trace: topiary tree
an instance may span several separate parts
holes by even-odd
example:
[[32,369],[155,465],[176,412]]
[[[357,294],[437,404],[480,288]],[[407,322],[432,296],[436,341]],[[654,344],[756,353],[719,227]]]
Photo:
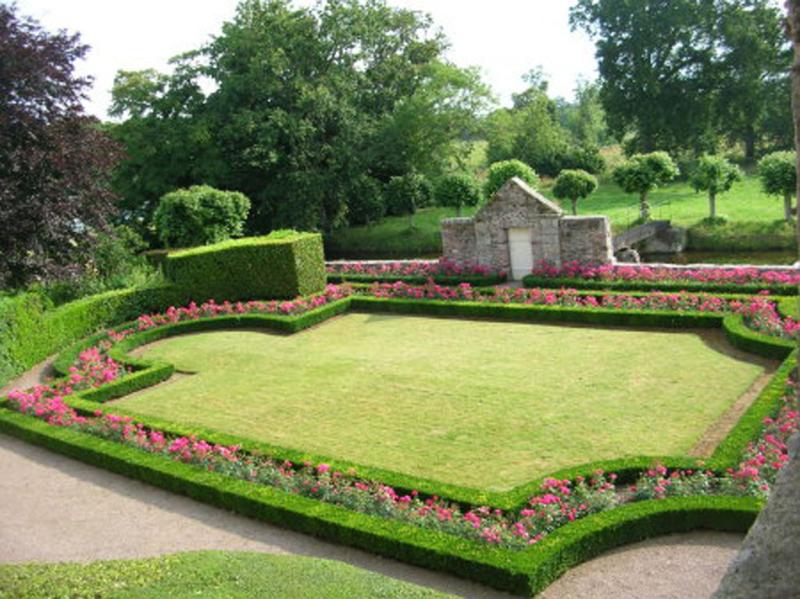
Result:
[[387,214],[394,216],[409,215],[409,228],[413,228],[413,217],[417,208],[429,205],[434,191],[429,181],[423,174],[409,173],[404,175],[392,177],[386,186],[384,197],[385,197]]
[[792,222],[792,198],[796,192],[797,185],[796,156],[795,152],[788,151],[769,153],[758,162],[758,174],[761,180],[764,191],[769,194],[782,196],[784,200],[784,217],[787,222]]
[[636,154],[623,164],[615,169],[613,173],[613,180],[627,193],[638,193],[640,204],[640,218],[644,221],[649,220],[650,214],[648,200],[648,194],[657,187],[674,179],[679,173],[679,169],[667,152],[658,151],[646,154]]
[[560,172],[556,180],[552,191],[556,198],[563,200],[568,199],[571,201],[573,215],[577,215],[577,204],[579,199],[586,198],[597,189],[598,183],[597,178],[584,170],[576,169],[574,170],[568,169]]
[[456,207],[458,216],[461,216],[462,205],[473,206],[478,204],[480,200],[481,194],[479,186],[475,178],[469,175],[461,173],[454,173],[442,177],[438,181],[434,190],[434,194],[435,200],[438,205]]
[[489,167],[486,180],[484,184],[484,196],[488,199],[492,197],[508,180],[516,176],[535,188],[539,185],[539,178],[536,172],[530,166],[519,160],[513,159],[493,163]]
[[219,190],[207,185],[197,185],[184,189],[179,189],[162,196],[154,213],[154,222],[158,238],[168,247],[189,247],[220,242],[243,234],[243,227],[251,206],[250,201],[243,193]]
[[729,191],[735,182],[742,181],[743,175],[741,169],[723,157],[711,155],[704,155],[699,160],[691,180],[693,186],[696,191],[707,191],[709,202],[709,219],[717,218],[716,205],[716,198],[718,194]]

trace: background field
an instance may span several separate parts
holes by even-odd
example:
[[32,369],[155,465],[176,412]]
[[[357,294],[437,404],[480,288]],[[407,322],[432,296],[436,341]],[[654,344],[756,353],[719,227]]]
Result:
[[590,461],[635,455],[685,454],[763,370],[763,365],[746,361],[729,349],[718,332],[694,333],[516,324],[377,315],[351,314],[294,336],[234,331],[190,335],[162,341],[143,352],[145,356],[172,361],[179,369],[199,372],[120,400],[123,406],[140,413],[221,430],[291,448],[451,483],[491,490],[504,490],[558,469]]

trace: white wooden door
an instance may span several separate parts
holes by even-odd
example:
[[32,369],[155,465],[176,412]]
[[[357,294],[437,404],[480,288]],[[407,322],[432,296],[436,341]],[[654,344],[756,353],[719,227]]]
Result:
[[511,268],[511,275],[512,279],[517,280],[530,273],[533,267],[532,232],[530,228],[509,228],[508,233],[509,249]]

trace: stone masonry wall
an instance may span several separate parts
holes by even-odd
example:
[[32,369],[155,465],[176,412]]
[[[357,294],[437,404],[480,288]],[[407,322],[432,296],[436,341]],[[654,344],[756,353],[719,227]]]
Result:
[[589,216],[585,217],[575,216],[565,216],[560,221],[560,235],[561,257],[562,262],[578,261],[583,263],[596,264],[610,264],[613,260],[613,246],[609,220],[603,216]]
[[442,220],[441,226],[442,236],[443,256],[449,260],[460,263],[469,262],[474,263],[478,262],[476,254],[476,245],[475,228],[472,218],[466,217],[460,218],[451,218]]

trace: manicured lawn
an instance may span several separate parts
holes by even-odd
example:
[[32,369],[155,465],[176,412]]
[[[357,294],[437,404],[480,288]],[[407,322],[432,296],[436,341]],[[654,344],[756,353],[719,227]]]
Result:
[[241,552],[204,551],[146,559],[102,561],[85,564],[64,563],[54,564],[0,565],[0,597],[42,598],[65,597],[119,598],[212,597],[236,598],[269,597],[279,599],[295,599],[306,597],[348,598],[352,597],[415,598],[442,598],[451,596],[356,568],[339,562],[303,557]]
[[[420,210],[415,217],[415,227],[409,230],[407,217],[389,217],[374,226],[349,228],[336,232],[326,240],[328,256],[335,258],[362,258],[437,257],[441,254],[440,222],[442,218],[455,216],[455,209],[435,207]],[[759,179],[751,174],[729,192],[718,197],[718,213],[727,217],[732,226],[730,231],[719,231],[717,236],[760,235],[767,238],[757,246],[765,249],[772,249],[768,238],[782,237],[791,241],[793,233],[790,227],[785,230],[778,221],[782,219],[782,200],[763,193]],[[675,224],[688,227],[697,223],[708,216],[707,197],[702,193],[696,193],[688,182],[678,182],[652,192],[650,200],[653,218],[672,220]],[[579,205],[579,214],[588,215],[608,215],[615,230],[627,228],[638,216],[638,197],[623,192],[608,178],[604,178],[594,195]],[[551,199],[552,180],[542,184],[541,191]],[[724,247],[737,248],[737,243],[722,240]],[[477,209],[469,207],[462,212],[464,216],[471,215]],[[735,223],[746,223],[745,228],[740,230]],[[782,240],[778,247],[783,247],[787,242]]]
[[350,314],[293,336],[230,330],[167,339],[144,350],[144,356],[172,361],[179,370],[198,372],[119,400],[121,406],[139,413],[228,432],[290,448],[446,482],[490,490],[505,490],[560,468],[629,455],[666,455],[686,453],[761,372],[764,366],[730,356],[719,332],[691,333],[518,324],[379,315]]

